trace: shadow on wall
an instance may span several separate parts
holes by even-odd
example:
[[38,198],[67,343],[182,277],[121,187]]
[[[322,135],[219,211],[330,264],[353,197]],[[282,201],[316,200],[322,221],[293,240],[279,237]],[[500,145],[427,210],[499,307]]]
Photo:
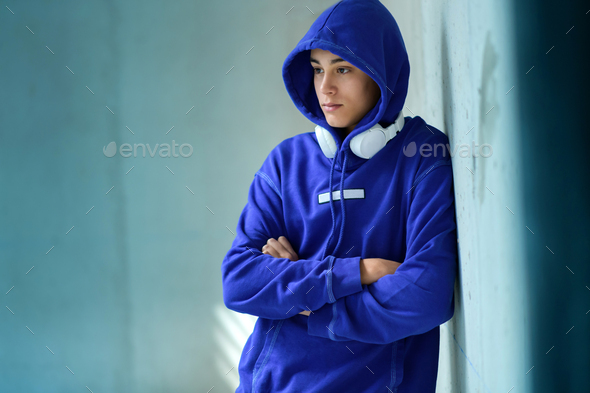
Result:
[[[465,336],[466,329],[464,308],[462,303],[463,295],[462,291],[463,285],[462,269],[460,267],[462,263],[461,258],[461,254],[459,251],[459,262],[458,275],[455,282],[454,299],[454,304],[455,310],[453,318],[448,323],[448,334],[453,336],[453,341],[449,343],[450,356],[449,359],[451,363],[449,375],[445,376],[451,387],[466,386],[464,383],[459,383],[459,380],[465,380],[467,372],[464,359],[465,355],[461,353],[461,349],[455,337],[462,343],[466,343]],[[445,17],[441,24],[441,52],[440,56],[441,60],[441,79],[443,84],[442,93],[444,131],[448,134],[450,147],[455,145],[455,131],[453,123],[453,93],[450,86],[445,86],[445,81],[449,81],[450,75],[448,36]],[[457,237],[461,239],[460,228],[457,228]],[[441,332],[445,330],[445,327],[441,327]],[[464,352],[467,348],[461,348]],[[460,249],[460,242],[458,246]]]
[[588,224],[590,220],[590,205],[588,199],[590,180],[590,159],[588,153],[590,142],[587,117],[590,86],[588,40],[590,36],[590,10],[587,2],[576,1],[556,3],[545,0],[536,1],[526,0],[513,3],[515,12],[518,71],[527,77],[520,78],[520,96],[521,132],[523,151],[521,156],[524,184],[525,214],[532,230],[526,237],[527,267],[532,307],[530,317],[533,369],[529,375],[534,381],[533,392],[587,392],[590,388],[590,283],[590,232]]

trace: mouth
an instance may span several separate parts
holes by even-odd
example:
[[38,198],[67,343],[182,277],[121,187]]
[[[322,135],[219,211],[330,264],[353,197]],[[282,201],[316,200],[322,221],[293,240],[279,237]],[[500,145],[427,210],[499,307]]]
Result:
[[336,110],[342,106],[341,104],[324,104],[323,106],[325,111],[331,112]]

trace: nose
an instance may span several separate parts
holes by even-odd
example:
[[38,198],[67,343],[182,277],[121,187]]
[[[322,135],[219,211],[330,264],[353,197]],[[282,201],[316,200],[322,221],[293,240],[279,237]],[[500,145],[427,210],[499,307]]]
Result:
[[320,92],[325,95],[332,94],[336,93],[337,88],[335,84],[334,83],[333,77],[328,73],[324,73],[324,75],[321,82],[320,88]]

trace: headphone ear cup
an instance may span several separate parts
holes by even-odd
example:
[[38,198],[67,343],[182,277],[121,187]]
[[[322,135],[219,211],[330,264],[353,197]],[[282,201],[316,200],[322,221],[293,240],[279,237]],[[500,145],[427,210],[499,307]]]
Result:
[[372,128],[352,138],[350,145],[351,151],[360,158],[369,159],[379,151],[386,145],[387,139],[383,130],[379,128]]
[[327,158],[334,158],[337,148],[336,144],[333,137],[329,131],[318,125],[316,125],[315,129],[315,133],[319,144],[322,151]]

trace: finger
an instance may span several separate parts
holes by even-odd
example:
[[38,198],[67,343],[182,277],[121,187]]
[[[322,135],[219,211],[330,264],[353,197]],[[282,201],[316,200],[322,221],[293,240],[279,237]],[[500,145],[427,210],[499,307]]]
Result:
[[293,255],[297,255],[297,253],[295,252],[287,238],[285,236],[281,236],[278,238],[278,242],[283,245],[284,248]]
[[291,253],[291,252],[286,249],[282,243],[278,241],[273,238],[272,238],[268,240],[267,245],[272,246],[278,253],[282,258],[286,258],[290,259],[296,255],[292,254]]
[[266,244],[267,245],[263,246],[262,253],[270,255],[276,258],[280,258],[281,257],[278,251],[270,245]]

